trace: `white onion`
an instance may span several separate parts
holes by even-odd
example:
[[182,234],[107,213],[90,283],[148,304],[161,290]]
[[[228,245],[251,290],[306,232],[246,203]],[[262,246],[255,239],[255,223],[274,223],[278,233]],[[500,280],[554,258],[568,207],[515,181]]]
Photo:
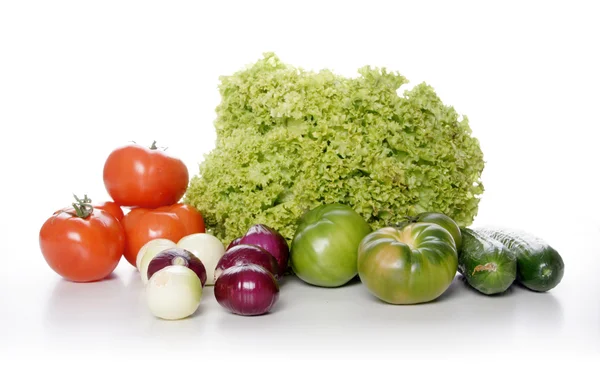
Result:
[[152,314],[156,317],[168,320],[176,320],[185,318],[195,313],[200,304],[202,296],[202,284],[197,274],[187,267],[183,266],[175,265],[173,266],[168,266],[158,271],[151,277],[146,286],[146,296],[147,304]]
[[198,257],[203,263],[207,273],[207,278],[206,285],[212,286],[215,282],[214,275],[215,269],[220,259],[225,253],[225,246],[220,240],[212,235],[205,233],[196,233],[184,237],[177,243],[177,247],[182,248],[189,251]]
[[145,285],[148,282],[147,273],[148,266],[151,260],[162,251],[175,247],[176,247],[176,243],[172,241],[167,239],[160,238],[158,239],[154,239],[146,243],[140,250],[136,258],[136,264],[140,273],[142,281]]

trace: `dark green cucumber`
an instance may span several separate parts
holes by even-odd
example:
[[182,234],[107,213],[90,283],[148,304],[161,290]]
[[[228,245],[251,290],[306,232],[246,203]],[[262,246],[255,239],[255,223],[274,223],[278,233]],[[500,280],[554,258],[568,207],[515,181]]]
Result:
[[480,292],[489,295],[505,292],[512,284],[516,280],[517,264],[515,255],[510,252],[505,246],[494,239],[469,228],[461,228],[462,240],[462,245],[458,255],[458,272],[465,277],[468,284]]
[[550,290],[557,286],[562,280],[564,273],[564,262],[560,254],[553,248],[544,241],[537,237],[522,231],[498,228],[485,228],[481,227],[476,230],[482,234],[494,239],[501,243],[517,257],[517,281],[531,290],[538,292],[545,292]]

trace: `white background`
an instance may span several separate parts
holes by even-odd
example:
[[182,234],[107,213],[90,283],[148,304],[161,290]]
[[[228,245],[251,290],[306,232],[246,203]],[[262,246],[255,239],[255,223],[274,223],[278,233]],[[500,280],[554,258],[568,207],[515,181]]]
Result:
[[[387,370],[387,375],[414,375],[438,368],[443,375],[488,375],[528,370],[546,376],[562,367],[572,373],[600,351],[600,212],[598,186],[599,75],[598,12],[593,1],[531,2],[442,2],[212,1],[21,1],[0,2],[0,106],[2,215],[0,222],[3,261],[0,267],[0,359],[17,369],[65,373],[154,373],[179,368],[198,377],[238,370],[256,375],[286,376],[303,369],[319,378],[323,370],[286,360],[298,358],[322,359],[333,373],[376,375],[374,369]],[[495,224],[524,229],[545,239],[561,253],[566,264],[563,282],[548,294],[536,294],[517,288],[503,297],[485,297],[470,291],[458,277],[438,303],[410,307],[388,306],[374,300],[360,284],[330,290],[311,288],[293,279],[284,284],[279,305],[269,317],[244,318],[227,314],[215,301],[211,289],[206,290],[198,315],[185,321],[165,322],[154,319],[144,306],[143,289],[135,271],[123,260],[110,281],[77,285],[63,281],[47,267],[38,248],[38,229],[54,210],[70,204],[72,193],[87,194],[96,201],[107,200],[101,177],[104,160],[112,149],[131,140],[149,145],[154,139],[184,160],[193,176],[202,157],[214,146],[214,107],[219,103],[218,79],[260,59],[265,51],[274,51],[285,62],[309,69],[329,68],[342,75],[354,75],[362,65],[382,66],[400,72],[414,84],[424,81],[433,86],[443,101],[467,116],[485,154],[484,193],[475,224]],[[390,363],[359,366],[358,359],[391,359]],[[426,363],[433,358],[448,359],[444,365]],[[332,362],[338,359],[351,359],[354,364]],[[426,360],[411,365],[402,359]]]

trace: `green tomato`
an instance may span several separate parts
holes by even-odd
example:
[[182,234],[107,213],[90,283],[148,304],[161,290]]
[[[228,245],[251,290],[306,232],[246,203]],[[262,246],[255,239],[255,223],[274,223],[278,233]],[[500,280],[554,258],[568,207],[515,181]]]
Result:
[[395,304],[414,304],[428,302],[434,300],[447,290],[456,275],[458,267],[458,256],[453,236],[448,230],[436,224],[430,223],[409,223],[399,228],[386,227],[371,233],[362,240],[358,252],[358,273],[362,282],[373,295],[388,303]]
[[457,251],[460,251],[462,244],[462,234],[460,228],[456,222],[451,218],[443,213],[433,212],[423,212],[414,217],[407,217],[408,221],[398,224],[397,227],[403,227],[409,223],[424,222],[433,223],[443,227],[451,233],[454,239],[456,246]]
[[357,259],[359,242],[372,230],[368,223],[356,212],[351,207],[340,204],[325,204],[315,208],[302,216],[291,244],[290,255],[290,261],[292,269],[297,276],[306,283],[323,287],[338,287],[344,285],[357,275]]

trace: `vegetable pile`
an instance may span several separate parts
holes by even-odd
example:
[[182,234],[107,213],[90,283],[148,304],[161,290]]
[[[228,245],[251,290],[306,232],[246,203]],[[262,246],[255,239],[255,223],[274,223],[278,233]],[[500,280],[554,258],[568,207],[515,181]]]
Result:
[[337,203],[350,206],[375,229],[398,221],[402,216],[431,211],[447,214],[462,226],[469,226],[476,215],[483,188],[480,176],[484,167],[483,155],[478,140],[472,136],[467,117],[460,116],[453,107],[445,105],[430,86],[421,83],[399,96],[398,91],[407,81],[402,75],[385,70],[362,67],[357,78],[347,78],[326,70],[315,73],[285,64],[274,54],[268,53],[251,67],[221,79],[220,90],[222,101],[218,106],[215,125],[217,136],[216,146],[200,164],[198,175],[192,178],[184,200],[201,211],[211,232],[224,242],[230,240],[254,223],[264,223],[278,230],[289,242],[294,234],[296,221],[307,211],[320,205]]
[[480,179],[484,159],[477,140],[471,134],[467,120],[442,103],[429,86],[421,84],[399,96],[396,91],[407,81],[399,74],[363,67],[358,78],[343,78],[328,71],[308,72],[283,64],[273,53],[248,68],[222,80],[221,89],[223,100],[217,110],[217,146],[200,166],[200,175],[191,179],[184,162],[152,144],[150,148],[132,144],[114,149],[106,159],[102,178],[111,200],[95,203],[86,195],[52,214],[42,225],[39,235],[40,250],[49,267],[62,277],[73,282],[101,281],[113,272],[122,258],[139,272],[149,312],[159,319],[176,320],[191,317],[199,308],[207,287],[213,287],[214,299],[227,313],[243,316],[260,316],[276,310],[284,277],[293,275],[305,284],[323,288],[342,287],[357,278],[369,294],[388,304],[418,304],[434,301],[447,291],[458,273],[472,289],[489,296],[506,292],[516,282],[537,293],[554,289],[564,277],[564,263],[560,254],[544,241],[526,233],[505,228],[471,227],[483,189]]
[[195,313],[200,305],[205,286],[215,286],[215,300],[232,313],[247,316],[269,313],[279,298],[279,280],[288,269],[289,247],[283,236],[267,225],[255,224],[231,243],[226,252],[224,244],[216,237],[205,232],[204,218],[196,208],[180,202],[187,188],[189,176],[187,168],[182,161],[157,148],[155,141],[149,149],[136,144],[119,147],[111,152],[105,162],[103,179],[107,191],[113,200],[95,203],[86,195],[82,198],[77,197],[70,207],[60,209],[44,222],[39,233],[40,250],[49,267],[65,279],[74,282],[90,282],[104,280],[115,270],[122,257],[139,271],[141,280],[144,285],[148,309],[157,318],[171,320],[187,318]]

